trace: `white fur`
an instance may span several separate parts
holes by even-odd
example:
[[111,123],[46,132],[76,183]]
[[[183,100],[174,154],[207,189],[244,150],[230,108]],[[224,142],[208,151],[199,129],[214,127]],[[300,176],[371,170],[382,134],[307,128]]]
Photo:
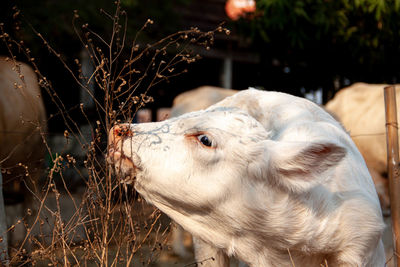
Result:
[[[118,125],[111,130],[109,160],[119,166],[118,170],[122,176],[136,177],[135,188],[148,201],[155,205],[199,239],[242,260],[251,266],[291,266],[292,259],[296,266],[318,266],[326,260],[329,266],[384,266],[385,259],[381,238],[383,223],[377,194],[363,159],[350,138],[338,122],[316,105],[304,99],[277,92],[266,92],[250,89],[238,93],[202,111],[190,113],[163,122],[142,124]],[[213,148],[203,146],[195,136],[204,133],[213,141]],[[129,129],[130,135],[114,136],[116,128]]]
[[[326,104],[325,108],[340,120],[343,125],[350,134],[354,142],[365,160],[366,163],[375,184],[376,189],[381,202],[382,209],[386,214],[390,214],[390,204],[389,189],[387,173],[387,160],[385,114],[384,87],[389,84],[376,84],[356,83],[348,87],[339,90],[331,100]],[[400,86],[396,83],[396,96],[400,95]],[[400,106],[400,98],[397,96],[397,106]],[[400,109],[397,109],[397,116],[400,117]]]

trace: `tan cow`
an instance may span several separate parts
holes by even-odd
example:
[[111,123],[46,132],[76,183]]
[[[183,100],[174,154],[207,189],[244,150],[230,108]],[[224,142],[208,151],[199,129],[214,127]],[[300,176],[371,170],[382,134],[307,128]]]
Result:
[[[0,56],[0,164],[3,174],[3,180],[4,190],[11,190],[18,191],[22,190],[26,187],[20,184],[24,178],[28,183],[33,180],[37,180],[42,168],[45,148],[40,132],[46,132],[46,114],[36,74],[29,66],[23,63],[10,60]],[[0,230],[4,225],[4,221],[0,223]],[[5,218],[4,214],[0,214],[0,218]],[[4,234],[0,232],[0,236]]]
[[[380,200],[383,211],[389,210],[390,202],[388,191],[388,181],[385,177],[387,170],[387,156],[385,128],[385,114],[383,88],[388,85],[382,84],[376,84],[356,83],[348,87],[341,89],[335,96],[335,97],[326,104],[326,109],[337,117],[348,131],[364,158],[374,181]],[[400,96],[400,86],[397,89],[397,95]],[[399,106],[400,102],[400,98],[398,96],[397,105]],[[400,110],[398,107],[398,117],[400,118]]]
[[171,117],[175,117],[189,112],[205,109],[211,105],[216,103],[222,100],[227,97],[232,95],[238,92],[237,90],[227,89],[222,88],[213,86],[202,86],[197,88],[180,94],[175,98],[173,102],[173,106],[171,112]]
[[[0,103],[0,162],[2,169],[8,169],[12,172],[15,167],[20,163],[26,164],[29,168],[29,172],[33,174],[42,163],[43,159],[44,147],[40,131],[46,131],[46,114],[41,94],[36,75],[32,69],[28,65],[19,62],[15,65],[13,61],[8,61],[4,58],[0,58],[0,90],[1,94]],[[6,182],[10,178],[16,176],[12,174],[11,177],[6,173],[3,178]]]

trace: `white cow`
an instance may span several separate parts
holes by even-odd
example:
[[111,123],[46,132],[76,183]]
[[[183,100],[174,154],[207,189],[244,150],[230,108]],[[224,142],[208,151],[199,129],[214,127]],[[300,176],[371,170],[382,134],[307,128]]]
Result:
[[[173,101],[173,105],[171,109],[171,117],[176,117],[189,112],[205,109],[229,96],[230,96],[238,92],[237,90],[228,89],[205,85],[207,86],[202,86],[195,89],[184,92],[175,97]],[[214,260],[210,260],[202,263],[202,266],[206,267],[219,266],[229,266],[229,258],[223,253],[219,251],[211,252],[207,245],[198,240],[194,239],[194,248],[196,257],[200,257],[206,258],[208,254],[214,255]],[[184,233],[182,228],[178,225],[174,225],[171,228],[171,243],[173,252],[183,258],[187,258],[190,254],[186,249],[184,245]],[[205,256],[199,256],[200,254]]]
[[152,203],[195,236],[210,245],[238,258],[251,266],[292,266],[318,266],[326,261],[329,266],[384,266],[385,258],[381,237],[384,226],[378,198],[370,175],[363,159],[350,137],[338,122],[322,109],[308,100],[277,92],[264,92],[252,89],[240,92],[204,110],[183,115],[163,122],[139,124],[119,124],[110,129],[108,158],[124,183],[134,183],[135,188],[148,202]]

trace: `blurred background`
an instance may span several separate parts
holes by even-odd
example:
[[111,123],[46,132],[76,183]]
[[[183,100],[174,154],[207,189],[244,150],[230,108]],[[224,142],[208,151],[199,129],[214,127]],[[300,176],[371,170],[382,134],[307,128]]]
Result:
[[[241,1],[211,0],[173,0],[155,1],[122,0],[121,5],[127,13],[127,38],[131,41],[148,18],[155,22],[138,36],[139,43],[150,43],[176,31],[196,27],[203,31],[213,30],[221,23],[230,30],[230,34],[217,34],[209,50],[197,47],[192,48],[203,58],[187,66],[188,72],[152,88],[150,94],[155,100],[148,108],[171,107],[173,98],[180,93],[202,85],[211,85],[235,89],[244,89],[250,86],[271,90],[282,91],[301,96],[307,94],[323,104],[333,97],[338,89],[359,81],[371,83],[396,83],[399,77],[400,21],[400,0],[273,0]],[[67,106],[73,106],[79,103],[79,88],[57,58],[51,54],[31,29],[38,31],[71,66],[75,58],[80,58],[83,47],[72,25],[73,11],[78,10],[80,17],[78,27],[87,22],[90,28],[105,39],[109,39],[112,33],[112,27],[102,10],[112,13],[115,8],[113,1],[95,0],[82,1],[72,0],[64,1],[46,0],[32,1],[26,0],[14,1],[6,0],[1,2],[0,17],[7,33],[18,35],[31,50],[41,71],[49,78]],[[49,121],[49,131],[60,130],[55,121]],[[0,46],[0,54],[7,55],[3,42]],[[54,106],[45,106],[49,113],[55,112]],[[16,16],[15,5],[20,11]]]

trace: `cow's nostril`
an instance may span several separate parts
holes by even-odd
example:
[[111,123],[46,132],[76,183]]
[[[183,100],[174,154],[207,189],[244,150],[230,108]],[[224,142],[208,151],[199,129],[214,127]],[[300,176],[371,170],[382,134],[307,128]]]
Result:
[[130,127],[125,125],[117,125],[113,127],[113,135],[117,137],[120,137],[133,136],[133,131],[131,131]]
[[118,126],[114,126],[114,136],[118,136],[118,137],[122,136],[122,132],[120,127]]

